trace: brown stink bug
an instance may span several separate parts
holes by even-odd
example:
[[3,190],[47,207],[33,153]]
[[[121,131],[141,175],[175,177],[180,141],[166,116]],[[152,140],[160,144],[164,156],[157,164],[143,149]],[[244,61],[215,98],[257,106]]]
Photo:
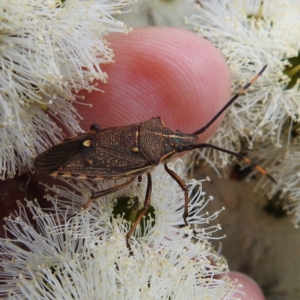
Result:
[[240,154],[206,143],[199,143],[198,135],[204,132],[248,87],[256,81],[266,68],[265,65],[262,70],[233,97],[205,126],[191,134],[186,134],[179,131],[173,131],[163,125],[160,117],[153,118],[147,121],[119,127],[101,128],[97,125],[92,125],[90,131],[69,138],[45,151],[35,159],[34,164],[38,170],[50,172],[51,176],[100,180],[111,179],[130,178],[126,182],[108,189],[94,193],[83,208],[88,207],[94,199],[117,191],[132,183],[136,177],[146,173],[148,181],[144,206],[132,227],[126,236],[128,248],[129,246],[128,240],[150,205],[152,186],[152,181],[150,172],[152,168],[163,162],[166,171],[179,185],[183,191],[185,198],[183,219],[187,226],[188,208],[188,188],[184,181],[173,171],[168,168],[167,162],[175,153],[192,150],[192,149],[209,147],[232,155],[240,158],[276,183],[274,179],[263,169],[253,163],[247,158]]

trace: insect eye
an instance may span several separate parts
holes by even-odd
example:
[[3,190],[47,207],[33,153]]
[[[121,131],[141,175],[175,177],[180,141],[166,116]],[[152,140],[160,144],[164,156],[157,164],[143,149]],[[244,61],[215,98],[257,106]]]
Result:
[[90,126],[90,130],[99,130],[101,127],[97,124],[93,124]]

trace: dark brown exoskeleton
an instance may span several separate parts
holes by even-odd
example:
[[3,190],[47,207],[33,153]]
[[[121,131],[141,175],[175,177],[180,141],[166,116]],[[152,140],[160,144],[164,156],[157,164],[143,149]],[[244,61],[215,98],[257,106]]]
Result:
[[168,168],[167,162],[175,153],[192,150],[192,149],[209,147],[235,156],[242,159],[263,174],[267,176],[274,182],[277,183],[266,171],[253,163],[247,158],[240,154],[206,143],[199,143],[198,135],[204,132],[251,84],[257,80],[260,75],[265,71],[266,65],[262,70],[233,97],[205,126],[191,134],[186,134],[179,131],[173,131],[164,126],[160,117],[153,118],[147,121],[126,126],[105,128],[103,129],[96,125],[92,125],[90,131],[71,137],[56,145],[50,148],[36,158],[34,164],[38,170],[50,172],[51,176],[101,180],[110,179],[131,178],[126,182],[108,189],[94,193],[84,206],[84,209],[88,207],[94,199],[117,191],[132,183],[135,178],[145,173],[147,176],[148,181],[144,205],[142,210],[126,236],[128,248],[130,248],[128,241],[139,222],[146,212],[150,204],[151,197],[152,183],[150,170],[162,162],[167,173],[177,182],[184,192],[185,199],[183,219],[187,226],[188,208],[188,187],[180,177],[173,171]]

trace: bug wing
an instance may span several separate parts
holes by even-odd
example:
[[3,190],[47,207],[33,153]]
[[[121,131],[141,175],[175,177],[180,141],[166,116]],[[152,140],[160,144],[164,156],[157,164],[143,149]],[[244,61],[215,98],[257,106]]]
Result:
[[140,127],[138,123],[132,125],[95,130],[68,139],[59,144],[54,146],[38,156],[34,163],[37,169],[50,172],[52,176],[56,176],[85,178],[102,179],[127,177],[142,174],[153,166],[149,161],[139,150],[139,142],[138,140]]
[[90,149],[85,149],[77,155],[73,157],[58,170],[60,172],[72,173],[74,177],[94,177],[110,179],[111,178],[118,178],[131,176],[135,176],[142,173],[151,166],[144,157],[141,157],[133,153],[121,153],[113,149],[105,148],[96,149],[91,147]]
[[50,148],[36,157],[34,164],[35,168],[42,171],[46,171],[51,172],[57,170],[64,164],[73,157],[80,152],[80,149],[83,141],[90,137],[92,137],[94,134],[90,132],[87,132],[66,140]]
[[56,173],[51,175],[79,177],[82,178],[97,178],[99,179],[118,178],[138,175],[143,173],[152,166],[142,153],[138,152],[138,140],[139,124],[134,124],[126,126],[107,128],[106,132],[98,131],[93,137],[89,136],[81,141],[81,147],[76,155],[72,157],[59,168]]

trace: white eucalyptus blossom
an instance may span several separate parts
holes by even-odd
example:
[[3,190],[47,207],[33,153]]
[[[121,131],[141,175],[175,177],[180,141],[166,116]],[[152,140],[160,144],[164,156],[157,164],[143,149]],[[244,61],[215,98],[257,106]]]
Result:
[[193,5],[193,0],[140,0],[133,3],[129,6],[131,9],[131,14],[123,14],[117,17],[120,20],[124,21],[124,23],[131,27],[154,26],[169,26],[183,28],[185,25],[185,18],[189,13],[192,9]]
[[[276,177],[278,184],[274,184],[264,177],[261,177],[257,184],[257,188],[259,187],[268,191],[268,196],[278,207],[282,207],[289,214],[294,214],[294,221],[295,227],[299,227],[300,217],[300,174],[299,170],[300,152],[299,136],[290,141],[286,141],[286,145],[280,148],[275,147],[269,143],[261,143],[255,148],[251,154],[259,163],[262,167],[268,167],[269,172]],[[262,153],[260,149],[265,149]],[[282,161],[277,159],[282,157]]]
[[[96,88],[93,80],[107,81],[107,74],[101,70],[100,64],[113,62],[113,53],[103,38],[110,32],[128,32],[124,24],[114,19],[111,15],[118,14],[128,1],[124,0],[117,1],[99,0],[94,1],[86,0],[28,0],[24,1],[16,0],[0,1],[0,16],[1,20],[0,64],[1,68],[0,89],[0,179],[12,177],[15,173],[19,173],[32,164],[32,159],[38,152],[61,139],[62,135],[61,130],[53,120],[59,120],[72,133],[80,131],[78,123],[79,116],[72,104],[75,100],[80,100],[75,93],[82,89],[91,90]],[[43,113],[47,109],[47,114]]]
[[[228,63],[232,78],[233,91],[237,91],[257,73],[263,65],[268,64],[267,70],[229,109],[222,126],[209,141],[216,145],[237,152],[243,151],[247,148],[256,150],[253,155],[248,151],[250,157],[255,155],[260,164],[265,157],[270,163],[264,164],[280,184],[276,187],[271,187],[271,184],[267,184],[271,196],[283,188],[283,194],[289,193],[289,197],[294,202],[300,200],[300,185],[295,170],[299,170],[300,160],[294,159],[300,155],[299,144],[294,144],[291,140],[291,123],[297,124],[300,120],[300,98],[299,81],[296,76],[299,69],[298,57],[300,46],[300,33],[298,29],[300,25],[300,1],[271,0],[267,1],[253,0],[212,0],[207,1],[201,1],[199,5],[195,6],[194,15],[187,19],[188,24],[210,41],[222,52]],[[202,155],[209,157],[211,163],[224,167],[228,162],[227,154],[206,149],[202,151]],[[278,147],[271,153],[278,156],[271,155],[270,148]]]
[[[237,288],[237,283],[230,281],[227,275],[228,269],[226,262],[212,248],[209,239],[218,237],[212,236],[220,227],[209,225],[210,221],[216,218],[219,212],[210,215],[206,210],[207,201],[201,188],[201,182],[193,180],[189,181],[191,201],[188,208],[194,212],[187,220],[192,224],[197,223],[199,226],[195,237],[192,229],[187,227],[179,228],[178,225],[183,225],[182,216],[183,193],[174,180],[160,166],[153,171],[153,190],[151,203],[156,211],[153,215],[155,224],[150,220],[142,220],[145,230],[141,235],[141,227],[137,229],[130,241],[131,248],[135,255],[130,255],[125,240],[130,224],[119,215],[113,215],[115,198],[126,195],[133,197],[137,195],[143,200],[146,185],[143,180],[140,187],[135,182],[123,190],[94,201],[88,209],[75,214],[73,209],[78,209],[89,196],[91,191],[109,187],[106,183],[92,184],[88,182],[69,183],[70,187],[53,187],[49,188],[56,196],[46,195],[55,207],[49,211],[42,210],[36,202],[27,201],[27,206],[32,215],[35,226],[32,225],[24,207],[20,205],[19,212],[6,219],[6,231],[14,238],[0,240],[0,247],[2,255],[1,270],[1,278],[7,283],[0,286],[0,296],[7,299],[142,299],[234,299],[233,295]],[[181,175],[179,159],[169,166]]]

